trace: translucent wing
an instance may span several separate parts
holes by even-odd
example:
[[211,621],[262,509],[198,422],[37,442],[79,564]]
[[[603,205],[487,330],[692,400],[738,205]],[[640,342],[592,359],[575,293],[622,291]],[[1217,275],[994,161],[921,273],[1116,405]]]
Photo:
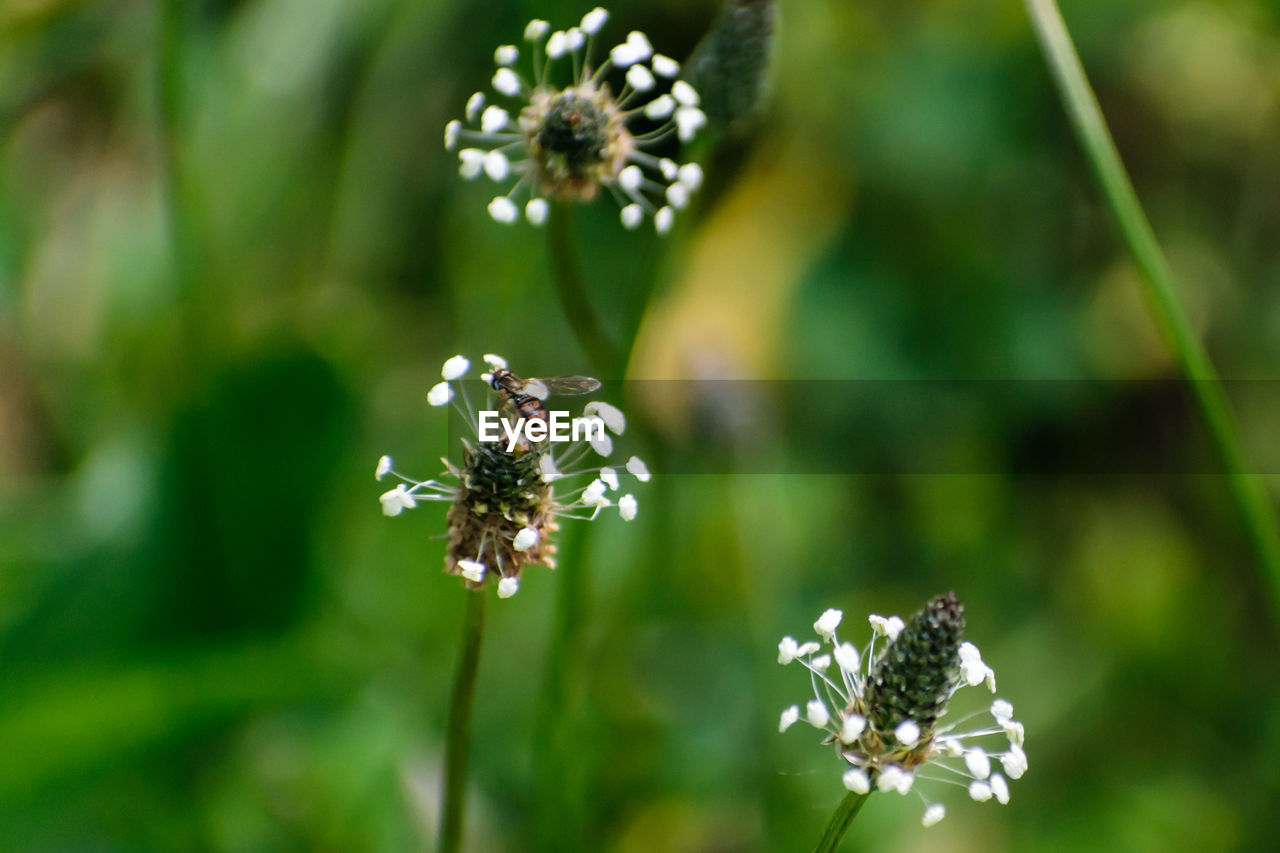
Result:
[[558,376],[545,378],[527,380],[525,384],[525,393],[540,399],[544,399],[548,396],[574,396],[592,393],[601,387],[601,382],[595,378],[584,376]]

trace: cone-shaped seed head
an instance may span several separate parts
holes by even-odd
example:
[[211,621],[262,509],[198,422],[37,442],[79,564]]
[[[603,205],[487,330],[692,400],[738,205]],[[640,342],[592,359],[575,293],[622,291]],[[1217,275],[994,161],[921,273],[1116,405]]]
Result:
[[962,643],[965,624],[963,607],[956,599],[953,592],[935,598],[912,617],[900,634],[875,664],[870,674],[866,697],[866,706],[874,726],[881,732],[890,732],[907,719],[919,725],[924,741],[932,733],[934,725],[944,709],[958,674],[958,650]]

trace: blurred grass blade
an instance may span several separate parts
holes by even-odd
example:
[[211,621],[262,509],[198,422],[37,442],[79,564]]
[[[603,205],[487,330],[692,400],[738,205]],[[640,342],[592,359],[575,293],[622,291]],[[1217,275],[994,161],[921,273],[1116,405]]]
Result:
[[1028,13],[1071,120],[1097,180],[1139,268],[1145,296],[1158,325],[1175,354],[1225,466],[1232,491],[1263,568],[1276,613],[1280,613],[1280,536],[1275,515],[1258,477],[1247,474],[1237,431],[1222,385],[1204,347],[1196,337],[1174,289],[1170,268],[1139,202],[1114,143],[1055,0],[1026,0]]

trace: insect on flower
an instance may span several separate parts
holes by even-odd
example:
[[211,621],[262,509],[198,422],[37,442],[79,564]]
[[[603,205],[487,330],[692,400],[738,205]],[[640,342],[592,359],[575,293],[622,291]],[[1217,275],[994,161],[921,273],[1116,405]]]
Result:
[[[648,216],[659,234],[671,230],[675,211],[684,208],[704,177],[697,163],[680,164],[660,153],[676,139],[689,142],[706,122],[697,90],[679,77],[680,63],[655,51],[644,33],[632,31],[624,42],[610,49],[598,66],[592,66],[595,37],[609,17],[599,6],[584,15],[578,26],[552,32],[547,21],[534,19],[523,33],[531,56],[532,82],[514,68],[521,51],[515,44],[497,47],[492,88],[507,106],[487,102],[486,93],[477,91],[467,102],[464,120],[452,120],[445,126],[445,149],[458,152],[460,176],[469,180],[484,175],[497,183],[515,182],[487,206],[492,219],[509,225],[521,216],[517,201],[524,199],[524,216],[534,225],[543,225],[549,213],[548,199],[566,202],[590,202],[605,188],[619,203],[621,223],[628,229],[637,229]],[[622,71],[625,83],[615,97],[607,78],[613,72]],[[568,83],[554,74],[567,58],[571,67]]]
[[[1009,802],[1008,780],[1018,780],[1027,769],[1023,725],[1013,718],[1013,705],[997,698],[989,708],[944,725],[949,702],[957,690],[982,684],[995,692],[995,674],[984,662],[976,646],[963,640],[964,612],[953,594],[935,597],[908,621],[871,615],[872,641],[863,651],[838,639],[836,632],[843,614],[834,608],[824,612],[813,626],[821,640],[802,643],[785,636],[778,647],[778,662],[785,665],[797,661],[809,671],[814,698],[806,703],[803,716],[799,704],[782,711],[779,728],[784,731],[801,719],[827,734],[823,744],[832,745],[846,766],[842,781],[847,789],[863,795],[873,789],[909,794],[917,779],[966,785],[971,800]],[[921,822],[928,827],[945,817],[945,805],[930,801],[915,789],[926,805]],[[959,727],[985,715],[990,720],[962,732]],[[992,738],[1005,738],[1006,748],[992,747]],[[881,637],[887,642],[878,652],[875,645]],[[996,761],[1004,773],[994,771]],[[831,650],[818,655],[827,644]]]
[[573,396],[592,393],[601,387],[600,381],[592,377],[574,376],[522,379],[504,366],[493,369],[489,380],[491,387],[505,397],[508,405],[525,418],[547,421],[547,412],[544,402],[550,395]]
[[[619,469],[589,461],[593,455],[603,458],[613,454],[613,440],[608,434],[621,435],[626,428],[623,412],[603,401],[587,402],[583,414],[601,419],[604,429],[588,440],[564,442],[519,442],[506,447],[500,442],[480,440],[479,413],[484,407],[472,407],[463,379],[472,363],[461,355],[448,359],[442,367],[443,380],[428,391],[428,402],[434,406],[454,405],[468,425],[475,442],[463,440],[461,465],[444,460],[445,471],[438,479],[416,480],[394,471],[390,457],[380,458],[375,473],[379,480],[390,474],[402,482],[380,496],[383,513],[394,517],[424,501],[448,502],[445,572],[461,577],[468,588],[481,589],[490,577],[496,578],[499,597],[507,598],[516,593],[524,567],[534,563],[554,568],[554,535],[563,519],[595,520],[605,509],[615,506],[624,522],[635,519],[639,507],[631,493],[612,498],[622,487]],[[596,380],[576,376],[574,382],[518,379],[499,355],[484,355],[493,373],[484,374],[487,404],[533,407],[545,415],[539,399],[529,389],[539,393],[566,385],[577,393],[589,393],[600,385]],[[643,461],[633,456],[624,464],[625,473],[643,483],[651,477]]]

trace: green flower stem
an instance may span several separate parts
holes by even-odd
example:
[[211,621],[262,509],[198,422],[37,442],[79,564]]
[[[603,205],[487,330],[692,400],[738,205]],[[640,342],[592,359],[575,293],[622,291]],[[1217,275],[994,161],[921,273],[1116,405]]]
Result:
[[579,846],[575,833],[580,825],[580,803],[571,770],[576,755],[572,741],[576,694],[574,688],[582,679],[583,613],[589,593],[586,561],[581,558],[590,533],[589,526],[579,525],[563,531],[557,558],[557,588],[546,667],[538,709],[534,722],[535,806],[535,829],[532,850],[553,851]]
[[[567,828],[576,825],[571,817],[573,797],[569,793],[569,754],[566,750],[571,724],[570,714],[572,688],[580,672],[581,625],[589,581],[588,567],[581,558],[582,530],[572,537],[565,530],[560,549],[557,593],[542,694],[535,724],[534,762],[537,781],[536,850],[560,850],[567,840]],[[603,330],[591,306],[575,256],[571,225],[571,208],[566,204],[552,203],[547,226],[549,261],[561,309],[580,346],[591,360],[598,375],[607,379],[621,374],[620,354]]]
[[838,848],[850,825],[857,816],[871,793],[863,794],[850,792],[837,807],[821,839],[815,849],[815,853],[834,853]]
[[620,369],[617,351],[604,332],[591,306],[573,250],[569,206],[562,203],[552,203],[547,226],[549,257],[552,274],[561,308],[577,340],[593,363],[596,370],[603,378],[609,378]]
[[467,603],[458,662],[450,706],[445,765],[445,776],[442,794],[442,819],[438,853],[456,853],[460,845],[463,825],[467,756],[470,726],[483,633],[487,596],[484,590],[466,592]]
[[1280,613],[1280,529],[1260,479],[1245,473],[1244,458],[1234,420],[1216,370],[1193,330],[1174,290],[1170,268],[1139,202],[1114,143],[1055,0],[1026,0],[1028,13],[1071,120],[1097,180],[1141,272],[1147,302],[1161,330],[1177,358],[1227,472],[1230,488],[1260,561],[1276,610]]

